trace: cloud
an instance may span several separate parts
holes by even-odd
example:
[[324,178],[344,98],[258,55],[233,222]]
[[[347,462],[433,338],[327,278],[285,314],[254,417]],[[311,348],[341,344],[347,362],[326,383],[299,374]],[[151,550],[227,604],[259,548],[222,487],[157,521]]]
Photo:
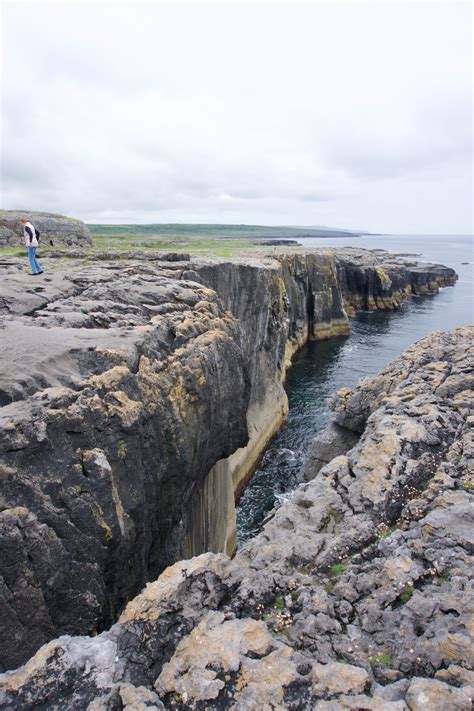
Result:
[[[321,224],[386,231],[469,231],[472,172],[469,6],[463,4],[215,3],[38,3],[2,4],[2,202],[4,207],[55,210],[96,222],[197,221],[281,224]],[[413,205],[413,191],[422,192],[424,198]]]

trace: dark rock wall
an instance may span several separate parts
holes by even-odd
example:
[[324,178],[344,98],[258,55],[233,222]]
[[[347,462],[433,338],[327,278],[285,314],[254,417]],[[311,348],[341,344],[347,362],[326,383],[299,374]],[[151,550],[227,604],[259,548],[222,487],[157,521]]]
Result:
[[454,270],[440,265],[413,263],[398,259],[388,253],[375,259],[367,259],[367,253],[359,250],[347,249],[337,257],[338,278],[346,309],[351,316],[357,309],[374,310],[390,310],[399,308],[400,304],[413,294],[419,295],[437,293],[440,287],[453,285],[457,278]]
[[[54,307],[14,321],[19,331],[35,330],[37,370],[43,373],[42,389],[37,378],[20,399],[2,407],[0,424],[2,435],[0,455],[2,484],[0,617],[3,633],[1,666],[18,665],[54,634],[81,631],[90,633],[111,623],[124,603],[171,561],[183,557],[187,502],[214,464],[247,442],[246,414],[249,400],[249,384],[235,319],[221,311],[215,293],[198,285],[155,278],[147,282],[142,274],[132,293],[124,290],[133,278],[130,270],[125,277],[113,271],[114,283],[96,283],[104,273],[92,270],[82,274],[82,289],[72,303],[89,327],[68,328],[77,336],[71,357],[77,373],[62,385],[48,386],[46,366],[54,338],[60,338],[72,304],[68,299],[54,300]],[[101,298],[111,299],[102,317],[99,302]],[[103,328],[94,329],[90,321],[99,318]],[[127,343],[131,322],[134,339]],[[12,352],[11,370],[17,366]]]
[[295,351],[309,339],[321,340],[337,335],[349,335],[350,329],[338,272],[338,260],[335,254],[330,252],[284,255],[280,260],[288,308],[289,330],[287,361]]

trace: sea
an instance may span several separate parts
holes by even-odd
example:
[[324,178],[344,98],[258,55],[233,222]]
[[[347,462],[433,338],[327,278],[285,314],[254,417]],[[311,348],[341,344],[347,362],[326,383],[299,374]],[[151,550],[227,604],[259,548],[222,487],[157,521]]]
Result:
[[474,322],[474,264],[473,237],[468,235],[372,235],[358,238],[307,238],[301,241],[303,248],[352,246],[373,249],[384,249],[391,252],[417,254],[416,261],[439,263],[454,268],[459,277],[454,287],[445,287],[438,295],[416,296],[406,302],[395,312],[359,312],[351,321],[352,335],[309,344],[297,353],[287,374],[286,387],[289,400],[288,424],[273,439],[242,497],[237,508],[237,522],[239,547],[258,533],[265,518],[272,509],[291,497],[292,492],[301,481],[304,460],[312,440],[327,425],[329,416],[327,399],[341,386],[355,387],[360,378],[377,373],[411,344],[434,331],[447,330]]

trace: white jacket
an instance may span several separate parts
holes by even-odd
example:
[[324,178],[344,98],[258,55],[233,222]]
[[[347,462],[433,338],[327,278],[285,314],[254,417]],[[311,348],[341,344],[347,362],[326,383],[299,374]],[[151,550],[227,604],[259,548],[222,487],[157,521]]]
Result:
[[[36,232],[34,226],[28,221],[24,226],[24,239],[26,247],[38,247],[38,241],[36,236]],[[32,239],[30,239],[30,235],[26,228],[30,229],[33,235]]]

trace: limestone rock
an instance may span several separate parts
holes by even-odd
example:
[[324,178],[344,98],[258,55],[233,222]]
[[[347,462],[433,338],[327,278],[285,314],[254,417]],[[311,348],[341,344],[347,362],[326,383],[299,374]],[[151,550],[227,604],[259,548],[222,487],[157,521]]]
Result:
[[87,711],[114,711],[119,708],[125,711],[165,711],[165,708],[156,693],[144,687],[135,687],[129,684],[122,684],[112,688],[110,692],[102,697],[94,699],[87,707]]
[[51,238],[56,246],[62,244],[70,246],[76,245],[87,246],[93,244],[90,232],[84,223],[77,219],[43,212],[6,210],[0,210],[0,246],[15,246],[22,243],[23,229],[19,223],[20,219],[28,219],[38,228],[41,234],[40,245],[48,243]]
[[[3,468],[0,524],[6,535],[0,540],[2,573],[0,617],[3,628],[10,631],[0,656],[0,669],[19,665],[45,641],[60,633],[95,633],[111,625],[123,605],[170,563],[185,556],[190,504],[194,489],[216,463],[246,443],[249,383],[236,320],[219,305],[216,293],[200,285],[163,276],[159,267],[132,266],[127,269],[97,267],[65,273],[60,281],[48,282],[33,313],[4,317],[0,350],[5,367],[0,378],[0,431],[0,464]],[[21,276],[12,273],[3,280],[3,289],[10,283],[21,285]],[[20,292],[16,313],[29,298],[28,293]],[[32,631],[20,619],[31,620]],[[19,501],[23,510],[15,514]]]
[[205,554],[190,561],[182,561],[167,569],[158,580],[151,584],[125,608],[118,623],[109,631],[95,637],[76,637],[64,636],[43,646],[31,660],[18,670],[0,675],[0,706],[6,708],[36,706],[42,704],[47,708],[64,707],[83,710],[115,709],[119,701],[124,705],[162,708],[161,703],[155,703],[155,694],[151,692],[151,686],[164,663],[168,660],[183,637],[189,633],[210,610],[220,606],[235,584],[235,571],[231,562],[225,555]]
[[[471,480],[474,451],[469,398],[453,399],[452,393],[465,393],[474,327],[429,336],[400,357],[409,361],[409,371],[391,364],[374,386],[376,400],[357,445],[322,468],[310,482],[303,483],[256,537],[232,559],[210,553],[173,565],[129,603],[114,627],[94,638],[65,636],[42,647],[23,668],[0,675],[0,705],[63,706],[73,709],[113,709],[127,704],[141,708],[243,709],[399,711],[422,709],[470,709],[472,693],[472,566],[474,516]],[[84,449],[83,465],[89,477],[107,481],[111,471],[101,448]],[[134,427],[135,408],[120,396],[109,403],[128,427]],[[27,511],[8,512],[12,525],[29,520]],[[106,372],[111,384],[121,382],[125,371]],[[386,378],[388,393],[379,384]],[[370,392],[370,380],[363,385]]]
[[312,672],[313,690],[313,694],[322,696],[326,694],[334,695],[352,693],[362,693],[368,685],[369,681],[369,674],[362,668],[336,662],[332,662],[325,665],[321,664],[314,664]]
[[[474,329],[465,327],[449,333],[436,333],[413,346],[378,376],[362,382],[358,389],[365,397],[344,393],[345,400],[353,403],[354,418],[360,412],[366,427],[356,446],[318,471],[313,480],[298,487],[293,497],[278,510],[259,535],[240,551],[235,560],[243,569],[243,578],[232,607],[237,614],[267,615],[276,597],[289,598],[287,635],[293,646],[311,652],[321,664],[343,657],[348,663],[371,669],[381,684],[392,684],[407,674],[442,674],[445,665],[473,664],[470,617],[473,604],[471,592],[474,513],[471,482],[474,446],[467,398],[460,405],[451,393],[464,390],[470,376],[469,354],[473,347]],[[454,675],[448,677],[449,683],[459,683]]]
[[172,692],[185,700],[201,701],[216,699],[225,685],[225,677],[231,678],[231,674],[237,675],[235,682],[237,687],[247,687],[245,697],[251,699],[248,688],[249,682],[257,686],[262,681],[262,673],[272,667],[274,683],[266,693],[268,698],[260,697],[262,705],[268,702],[273,693],[282,695],[281,685],[292,680],[297,668],[289,668],[287,654],[275,654],[276,646],[266,627],[260,622],[252,620],[225,620],[223,613],[211,613],[179,644],[173,657],[164,667],[154,686],[160,694],[165,697]]
[[[268,258],[229,260],[196,260],[123,255],[119,261],[108,256],[89,266],[80,261],[45,261],[45,276],[35,281],[19,269],[26,261],[6,260],[0,291],[2,374],[0,378],[0,469],[2,480],[0,574],[0,622],[7,631],[0,661],[1,669],[17,666],[55,635],[96,634],[109,627],[129,601],[172,562],[207,550],[232,552],[235,539],[234,498],[265,445],[287,416],[287,401],[282,382],[291,354],[308,339],[348,333],[348,311],[369,287],[371,308],[386,308],[395,292],[411,293],[412,268],[389,259],[388,279],[380,275],[388,258],[362,250],[327,250]],[[367,437],[357,463],[347,457],[328,464],[314,488],[301,489],[291,506],[278,513],[252,552],[238,557],[244,574],[233,601],[239,614],[274,598],[274,580],[290,576],[300,583],[311,570],[322,571],[348,553],[348,542],[355,552],[371,541],[380,522],[393,519],[401,505],[414,506],[410,497],[397,498],[398,488],[428,479],[444,449],[440,434],[451,440],[469,407],[468,394],[456,369],[443,380],[444,364],[431,373],[440,386],[433,406],[420,401],[410,412],[397,403],[396,412],[385,411],[385,431],[380,424]],[[311,614],[295,623],[303,636],[325,629],[325,635],[337,634],[341,620]],[[437,287],[456,281],[453,270],[427,268],[427,283]],[[448,629],[442,653],[465,648],[463,635]],[[358,466],[362,473],[354,484],[352,475]],[[456,411],[442,405],[451,397]],[[349,508],[348,484],[355,510]],[[378,446],[375,438],[383,435],[384,445]],[[258,573],[268,565],[269,576]]]
[[450,687],[444,683],[437,680],[416,678],[412,680],[407,692],[406,701],[411,711],[425,711],[430,708],[430,711],[465,711],[471,711],[472,705],[472,699],[461,689]]
[[315,437],[307,454],[304,469],[304,473],[305,479],[309,481],[314,478],[321,468],[327,464],[337,456],[344,454],[356,444],[359,438],[357,433],[346,427],[342,427],[335,422],[331,422],[320,434]]

